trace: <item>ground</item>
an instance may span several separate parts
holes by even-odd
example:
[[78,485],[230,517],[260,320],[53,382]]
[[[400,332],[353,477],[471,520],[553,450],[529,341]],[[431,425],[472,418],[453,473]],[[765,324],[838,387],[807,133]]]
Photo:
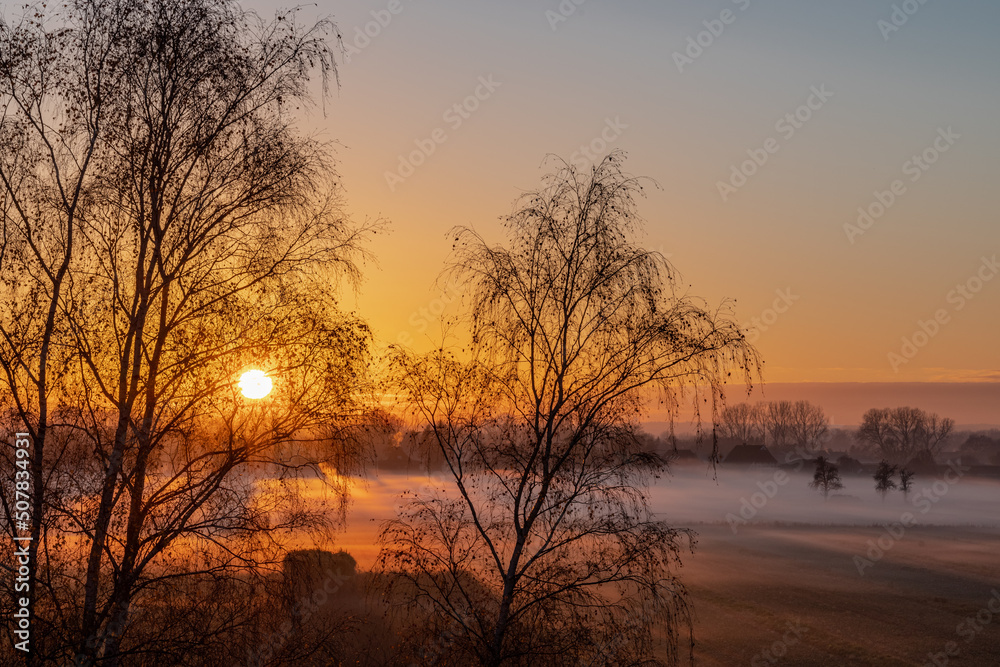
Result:
[[[995,594],[993,609],[1000,609],[1000,528],[913,527],[860,576],[853,556],[865,557],[869,540],[889,542],[882,527],[742,526],[735,536],[727,524],[695,526],[699,536],[695,554],[686,555],[682,575],[691,592],[695,610],[696,664],[702,667],[744,665],[932,665],[930,654],[937,654],[938,665],[971,666],[1000,665],[1000,613],[982,612]],[[967,623],[979,613],[986,626]],[[951,657],[944,653],[948,642],[955,642]]]
[[[939,658],[935,667],[1000,667],[1000,616],[986,607],[995,593],[993,609],[1000,611],[1000,484],[965,477],[947,484],[934,477],[919,478],[909,498],[897,492],[883,500],[875,493],[871,479],[845,477],[845,492],[826,500],[808,485],[809,473],[778,479],[773,469],[712,474],[699,469],[665,478],[651,490],[651,503],[673,527],[689,527],[699,533],[694,553],[684,553],[680,575],[691,592],[694,609],[695,656],[698,667],[935,665],[928,653]],[[362,569],[371,566],[377,553],[375,539],[381,522],[394,515],[401,491],[440,491],[446,484],[420,476],[384,475],[356,488],[348,523],[336,546],[352,552]],[[896,525],[908,514],[916,519],[894,540],[882,525]],[[746,508],[744,499],[757,501],[755,515],[745,524],[733,519]],[[884,555],[868,551],[882,539]],[[945,654],[949,642],[954,642],[952,656]]]

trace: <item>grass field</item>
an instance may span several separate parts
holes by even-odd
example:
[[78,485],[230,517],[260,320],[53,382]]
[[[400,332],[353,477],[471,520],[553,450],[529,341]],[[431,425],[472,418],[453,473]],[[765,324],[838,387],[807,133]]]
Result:
[[[801,475],[786,483],[749,524],[738,524],[735,534],[725,518],[774,474],[767,470],[750,473],[721,472],[717,482],[698,471],[669,478],[653,490],[652,501],[672,526],[692,528],[698,534],[694,552],[684,552],[679,573],[690,592],[694,610],[695,662],[699,667],[730,666],[933,665],[959,667],[1000,666],[1000,615],[987,608],[992,597],[994,610],[1000,611],[1000,571],[1000,486],[993,481],[965,479],[949,488],[925,515],[917,491],[933,488],[934,478],[922,478],[908,500],[897,492],[880,502],[867,479],[844,478],[849,494],[824,502]],[[395,514],[395,504],[385,502],[405,489],[441,487],[423,477],[384,476],[356,489],[347,528],[337,546],[353,553],[362,568],[370,567],[377,553],[375,539],[381,522]],[[890,538],[882,524],[896,524],[906,510],[914,514],[920,524],[908,526],[898,538]],[[882,539],[882,554],[868,551]],[[944,652],[953,641],[952,656]]]
[[[1000,528],[913,527],[860,576],[853,556],[865,556],[869,540],[888,542],[883,527],[743,526],[735,536],[727,525],[696,526],[699,536],[695,553],[686,556],[682,575],[691,592],[695,610],[695,664],[703,666],[765,665],[778,664],[802,666],[857,665],[932,665],[930,654],[937,654],[938,665],[977,666],[1000,665],[1000,614],[986,609],[991,597],[996,611],[1000,606]],[[949,641],[954,643],[951,657],[945,653]]]

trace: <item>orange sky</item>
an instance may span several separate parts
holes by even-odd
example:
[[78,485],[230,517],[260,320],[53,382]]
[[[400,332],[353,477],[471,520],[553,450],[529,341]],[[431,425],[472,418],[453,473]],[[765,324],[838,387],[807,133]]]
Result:
[[[647,222],[646,246],[668,253],[694,295],[738,301],[738,317],[753,333],[765,361],[767,382],[905,382],[1000,381],[1000,265],[1000,239],[995,192],[1000,139],[995,121],[1000,104],[998,5],[968,2],[926,4],[898,30],[884,28],[892,9],[890,1],[768,5],[739,0],[706,3],[586,2],[560,21],[557,2],[464,3],[373,0],[306,7],[303,18],[329,15],[337,22],[351,55],[340,67],[342,87],[305,125],[338,144],[337,153],[350,210],[358,218],[384,217],[392,224],[372,245],[379,266],[367,266],[360,294],[345,301],[369,319],[382,343],[407,339],[424,346],[437,332],[427,316],[458,295],[434,283],[452,247],[446,232],[455,225],[471,225],[500,242],[499,218],[519,194],[538,186],[548,152],[585,165],[588,151],[627,150],[629,171],[654,178],[661,186],[640,205]],[[715,37],[703,34],[726,9],[729,22]],[[688,38],[707,44],[699,53]],[[250,5],[271,12],[264,0]]]

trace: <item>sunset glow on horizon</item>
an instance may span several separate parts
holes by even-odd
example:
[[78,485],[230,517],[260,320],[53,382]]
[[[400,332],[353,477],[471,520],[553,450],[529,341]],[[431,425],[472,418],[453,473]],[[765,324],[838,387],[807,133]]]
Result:
[[[399,12],[383,14],[387,3],[320,5],[315,15],[332,14],[346,43],[338,92],[304,124],[325,139],[344,142],[337,154],[351,213],[359,219],[381,216],[391,225],[371,246],[379,262],[368,270],[358,296],[344,298],[368,316],[379,341],[432,349],[442,331],[421,313],[460,297],[437,280],[452,251],[448,231],[456,225],[472,225],[495,243],[504,241],[499,218],[548,171],[547,153],[584,165],[611,149],[627,150],[629,172],[656,180],[639,209],[646,221],[643,244],[668,255],[694,293],[714,304],[729,297],[763,355],[767,382],[995,382],[1000,380],[1000,280],[984,280],[975,291],[977,272],[994,273],[1000,240],[992,182],[1000,141],[994,129],[1000,86],[994,71],[1000,49],[991,32],[1000,21],[1000,5],[926,3],[898,29],[892,22],[892,3],[861,2],[788,4],[719,0],[711,3],[586,2],[564,17],[557,2],[399,4]],[[270,16],[276,3],[256,0],[250,5]],[[947,320],[931,337],[920,325],[932,327],[937,314]]]
[[1000,665],[1000,226],[996,179],[1000,166],[1000,1],[539,0],[352,0],[288,6],[283,0],[76,0],[0,7],[0,404],[5,433],[0,450],[5,626],[0,665],[391,667],[421,664],[502,667],[757,665]]

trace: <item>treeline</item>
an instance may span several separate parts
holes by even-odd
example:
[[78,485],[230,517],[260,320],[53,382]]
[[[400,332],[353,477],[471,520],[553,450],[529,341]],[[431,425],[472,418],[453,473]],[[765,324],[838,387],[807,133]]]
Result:
[[967,462],[1000,465],[1000,430],[956,433],[954,420],[913,407],[868,409],[857,428],[830,428],[829,421],[822,408],[805,401],[778,401],[774,402],[742,403],[724,407],[717,421],[717,434],[729,442],[767,445],[776,455],[795,450],[819,453],[839,450],[855,457],[884,459],[893,465],[916,464],[933,464],[936,456],[948,446],[957,448]]
[[815,450],[829,433],[829,420],[822,408],[806,401],[777,401],[773,402],[743,403],[725,407],[720,413],[717,425],[720,436],[747,444],[765,444],[779,453],[794,449]]

